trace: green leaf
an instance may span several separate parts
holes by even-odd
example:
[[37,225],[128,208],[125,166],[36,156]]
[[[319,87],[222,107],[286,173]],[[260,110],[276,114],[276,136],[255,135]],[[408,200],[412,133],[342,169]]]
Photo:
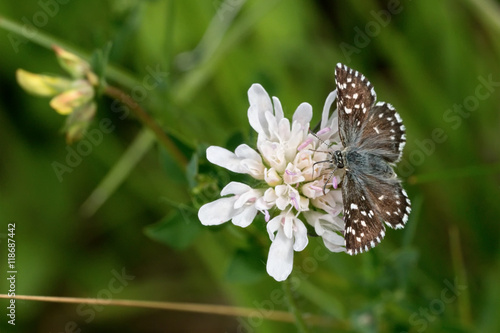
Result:
[[183,250],[189,247],[197,237],[203,228],[196,215],[193,209],[181,207],[173,211],[160,221],[155,224],[146,227],[144,231],[147,236],[159,242],[178,250]]

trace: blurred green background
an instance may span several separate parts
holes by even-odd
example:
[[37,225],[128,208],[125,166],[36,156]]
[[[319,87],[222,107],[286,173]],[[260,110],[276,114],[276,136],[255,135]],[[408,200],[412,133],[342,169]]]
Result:
[[[500,176],[500,3],[492,0],[346,1],[265,0],[192,1],[86,0],[0,1],[0,257],[1,277],[6,275],[8,223],[16,223],[16,294],[205,303],[265,309],[246,318],[159,310],[16,301],[16,327],[7,324],[7,300],[0,300],[0,332],[259,332],[296,331],[294,324],[265,320],[273,310],[289,310],[281,291],[283,287],[264,272],[270,240],[259,220],[246,230],[232,225],[201,227],[195,212],[200,205],[216,198],[221,187],[236,176],[205,162],[204,150],[208,144],[233,148],[242,141],[254,146],[255,140],[247,119],[247,91],[252,83],[261,83],[271,95],[279,97],[288,117],[303,100],[314,105],[314,121],[319,120],[325,98],[334,87],[334,66],[339,61],[364,73],[374,85],[379,99],[393,103],[405,122],[408,142],[398,171],[413,202],[413,212],[404,231],[389,231],[383,243],[364,255],[326,254],[321,239],[311,238],[307,249],[294,255],[293,296],[299,313],[324,317],[323,325],[310,326],[311,332],[500,332]],[[65,163],[69,151],[61,131],[65,118],[49,108],[48,100],[28,95],[15,82],[15,72],[18,67],[37,73],[63,74],[49,46],[56,43],[89,59],[94,50],[102,49],[112,41],[106,80],[129,93],[137,92],[152,69],[167,73],[158,86],[140,97],[140,104],[154,117],[191,163],[188,176],[132,115],[123,118],[110,98],[102,97],[92,129],[103,119],[110,119],[114,126],[60,182],[52,166],[54,161]],[[86,201],[98,187],[110,196],[100,205]],[[0,294],[8,293],[7,279],[0,279]],[[24,37],[17,37],[11,23],[22,30]],[[124,271],[127,277],[114,281]]]

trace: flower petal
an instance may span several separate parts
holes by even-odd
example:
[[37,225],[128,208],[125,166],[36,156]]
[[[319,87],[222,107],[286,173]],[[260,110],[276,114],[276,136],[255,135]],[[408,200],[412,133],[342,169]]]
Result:
[[345,241],[343,237],[338,234],[334,232],[327,232],[322,236],[325,246],[332,252],[344,252],[345,250]]
[[271,169],[265,169],[265,176],[264,178],[266,182],[269,186],[276,186],[282,183],[282,179],[274,168],[269,168]]
[[30,93],[41,96],[53,96],[58,94],[72,87],[72,81],[64,78],[52,76],[44,75],[40,75],[29,72],[19,68],[16,72],[16,78],[20,86],[25,90]]
[[343,207],[341,199],[337,197],[340,196],[341,198],[341,189],[337,190],[331,190],[326,194],[313,199],[311,201],[314,206],[323,210],[328,213],[336,216],[342,211]]
[[307,229],[302,221],[297,218],[295,218],[295,223],[294,242],[293,249],[296,251],[301,251],[308,245]]
[[248,191],[239,195],[238,194],[238,199],[236,200],[234,205],[235,209],[237,209],[246,205],[246,206],[255,204],[258,198],[262,197],[263,193],[262,194],[261,190],[252,189]]
[[282,222],[282,228],[284,232],[284,235],[288,238],[293,239],[293,233],[295,217],[293,215],[289,214],[285,214],[282,218],[281,220]]
[[337,90],[333,90],[328,96],[325,102],[322,114],[321,126],[319,127],[322,128],[329,127],[329,119],[333,119],[333,114],[331,118],[330,115],[330,110],[333,103],[337,96]]
[[293,243],[292,239],[286,237],[282,229],[280,228],[270,248],[267,262],[266,267],[268,274],[278,281],[284,281],[290,274],[292,270],[293,266]]
[[247,173],[247,171],[241,164],[241,159],[237,157],[234,153],[224,148],[216,146],[211,146],[207,148],[206,155],[207,159],[212,163],[225,168],[231,171],[238,173]]
[[292,119],[292,123],[297,122],[301,124],[304,128],[308,126],[312,118],[312,106],[308,103],[301,103],[296,110],[294,114]]
[[244,228],[250,225],[255,218],[255,217],[258,211],[253,205],[245,207],[241,213],[232,218],[232,222],[233,224],[241,227]]
[[252,190],[252,188],[244,183],[236,182],[232,182],[228,183],[221,191],[221,196],[225,196],[231,194],[235,195],[239,195],[247,192],[251,190]]
[[274,241],[275,237],[275,232],[280,229],[281,225],[281,220],[282,216],[280,214],[272,219],[267,223],[266,228],[270,237],[271,241]]
[[260,134],[269,135],[267,131],[268,126],[265,117],[265,113],[268,112],[272,113],[273,109],[272,103],[270,98],[268,94],[263,87],[259,84],[253,84],[248,91],[248,96],[250,104],[248,111],[248,116],[250,124],[255,131]]
[[75,78],[83,78],[87,73],[91,72],[91,68],[89,64],[84,60],[77,56],[57,46],[53,46],[57,58],[62,68],[64,69]]
[[203,225],[219,225],[230,220],[234,216],[240,212],[233,208],[235,199],[235,197],[230,197],[228,198],[222,198],[206,204],[201,207],[198,212],[198,217]]
[[261,157],[259,153],[249,146],[245,144],[241,144],[235,149],[235,153],[237,157],[247,159],[251,159],[257,161],[262,161]]
[[54,109],[60,114],[67,115],[71,113],[81,106],[86,104],[93,99],[94,95],[94,91],[92,87],[88,82],[84,81],[77,81],[72,89],[65,91],[51,99],[50,106]]
[[284,118],[284,114],[280,100],[276,97],[272,97],[273,102],[274,106],[274,112],[276,120],[278,123]]

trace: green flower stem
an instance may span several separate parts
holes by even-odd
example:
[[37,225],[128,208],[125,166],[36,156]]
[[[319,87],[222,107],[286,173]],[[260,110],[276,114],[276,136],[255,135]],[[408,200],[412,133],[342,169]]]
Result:
[[305,333],[309,333],[309,330],[296,303],[294,298],[292,289],[291,288],[290,277],[282,283],[284,292],[288,302],[289,309],[295,319],[296,327],[297,325],[298,332]]
[[80,214],[87,218],[93,215],[107,200],[130,173],[137,164],[142,158],[146,152],[150,149],[154,142],[155,136],[149,129],[144,128],[137,136],[127,150],[115,164],[111,170],[107,173],[105,177],[94,190],[80,208]]
[[148,113],[127,94],[121,90],[113,86],[107,85],[104,90],[104,94],[110,97],[118,100],[129,107],[139,120],[155,134],[158,140],[165,148],[169,152],[170,152],[175,160],[182,169],[185,170],[187,166],[188,160],[172,141],[165,133],[161,127],[153,120]]

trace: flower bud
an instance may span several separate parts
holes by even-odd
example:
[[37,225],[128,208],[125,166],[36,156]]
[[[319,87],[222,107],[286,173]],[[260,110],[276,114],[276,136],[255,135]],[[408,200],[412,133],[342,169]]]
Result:
[[81,106],[76,109],[68,116],[65,127],[66,137],[67,144],[71,144],[72,142],[80,140],[88,127],[94,116],[96,112],[97,107],[94,102],[90,102]]
[[55,52],[60,65],[64,69],[72,76],[75,78],[84,78],[90,71],[91,73],[91,68],[89,64],[84,60],[77,56],[57,46],[52,46]]
[[88,82],[83,80],[80,80],[73,83],[73,88],[62,93],[53,98],[50,102],[50,106],[54,109],[60,114],[67,115],[73,112],[77,108],[87,103],[94,98],[94,91],[92,87]]
[[20,86],[29,93],[41,96],[53,96],[58,94],[72,87],[72,81],[64,78],[36,74],[20,69],[16,70],[16,78]]

